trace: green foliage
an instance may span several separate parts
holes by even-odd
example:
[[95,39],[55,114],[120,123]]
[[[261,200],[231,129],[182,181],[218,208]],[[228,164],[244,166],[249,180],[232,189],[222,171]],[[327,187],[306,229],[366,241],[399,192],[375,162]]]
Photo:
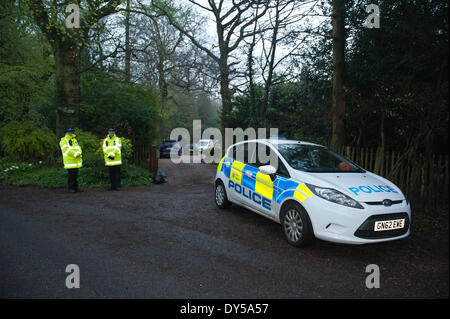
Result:
[[[414,146],[430,152],[433,147],[435,151],[443,152],[441,145],[448,144],[448,106],[449,100],[448,85],[449,81],[448,62],[449,45],[448,40],[448,1],[406,1],[402,0],[378,1],[381,14],[380,29],[370,29],[362,27],[367,15],[361,8],[372,2],[368,0],[353,0],[348,11],[348,21],[352,39],[347,53],[346,78],[348,115],[351,120],[347,122],[348,135],[353,136],[363,145],[375,146],[381,144],[381,137],[384,132],[386,148],[395,149]],[[385,124],[381,133],[381,121]]]
[[104,166],[96,167],[84,166],[79,170],[78,181],[79,185],[83,187],[89,186],[90,187],[97,187],[104,186],[108,185],[109,181],[109,177],[107,168],[103,165]]
[[153,183],[152,174],[148,170],[138,166],[134,165],[128,165],[130,164],[122,166],[121,174],[122,178],[122,184],[125,186],[132,186],[147,185]]
[[[0,184],[6,184],[20,186],[33,185],[43,187],[67,187],[67,171],[61,167],[50,167],[37,164],[16,162],[10,161],[7,157],[0,159]],[[90,154],[84,162],[84,166],[79,170],[78,182],[80,187],[107,187],[109,184],[109,175],[108,168],[104,166],[104,161],[94,154]],[[133,186],[148,185],[152,183],[152,177],[148,170],[134,165],[122,165],[121,173],[123,186]]]
[[83,167],[89,167],[100,170],[100,169],[104,167],[105,165],[103,154],[103,153],[98,152],[94,154],[90,154],[86,156],[83,156]]
[[31,161],[35,162],[41,160],[47,160],[51,154],[58,149],[58,142],[53,132],[46,127],[37,127],[31,123],[26,121],[22,122],[12,121],[0,129],[0,147],[9,157],[16,160]]
[[205,94],[195,97],[180,91],[174,90],[169,90],[169,98],[164,107],[160,105],[161,110],[160,113],[161,118],[164,122],[164,126],[161,130],[161,138],[168,138],[172,130],[177,127],[187,128],[191,135],[193,134],[192,130],[193,120],[200,120],[203,128],[210,127],[219,127],[218,109],[220,107]]
[[53,61],[48,53],[49,45],[42,39],[42,35],[32,23],[28,12],[23,6],[19,6],[16,1],[10,0],[0,1],[0,11],[2,15],[0,21],[0,122],[8,122],[12,120],[22,120],[31,118],[38,123],[43,119],[37,112],[37,103],[49,104],[47,80],[51,76]]
[[45,187],[62,187],[67,185],[67,176],[64,170],[49,167],[45,167],[41,164],[25,163],[19,162],[19,163],[11,161],[7,158],[0,159],[0,183],[5,184],[9,184],[18,186],[33,185],[37,185]]
[[133,152],[133,146],[131,140],[123,137],[121,137],[122,148],[121,149],[122,161],[126,161],[131,158],[131,156]]
[[89,132],[83,131],[81,129],[77,128],[75,131],[76,138],[82,150],[83,154],[83,159],[88,156],[98,153],[99,150],[101,150],[101,143],[99,143],[99,141],[98,137],[93,134]]
[[256,85],[253,89],[253,97],[249,94],[237,97],[233,100],[232,121],[232,126],[245,128],[250,127],[267,127],[278,128],[279,134],[288,137],[286,138],[305,140],[322,144],[326,144],[329,136],[329,123],[323,120],[326,115],[327,104],[328,100],[324,98],[328,91],[328,83],[316,77],[304,70],[300,81],[296,82],[282,82],[272,86],[270,93],[269,105],[263,117],[263,123],[258,122],[258,118],[254,115],[259,114],[260,101],[263,99],[263,89],[261,85]]
[[[403,151],[409,149],[423,153],[448,153],[448,149],[441,146],[448,144],[448,106],[449,102],[448,41],[448,1],[415,1],[395,0],[389,1],[351,0],[345,1],[346,11],[346,30],[345,101],[346,107],[345,122],[347,139],[345,144],[353,146],[376,147],[384,143],[386,149]],[[248,88],[246,94],[234,97],[232,115],[234,127],[278,127],[280,134],[293,138],[328,144],[331,133],[332,36],[325,36],[308,44],[307,50],[292,60],[295,66],[303,70],[297,78],[283,83],[276,79],[269,95],[269,105],[263,116],[255,117],[259,113],[262,96],[262,85],[255,85],[254,89]],[[381,14],[380,29],[369,29],[364,26],[368,13],[363,9],[371,3],[379,5]],[[323,24],[317,34],[331,35],[331,24]]]
[[129,84],[121,82],[104,72],[96,71],[83,74],[81,85],[81,90],[80,123],[82,123],[82,128],[91,132],[99,136],[106,136],[106,128],[114,126],[119,137],[126,136],[136,143],[145,144],[150,144],[156,137],[156,128],[154,124],[157,117],[156,108],[156,103],[157,97],[152,91],[150,87]]

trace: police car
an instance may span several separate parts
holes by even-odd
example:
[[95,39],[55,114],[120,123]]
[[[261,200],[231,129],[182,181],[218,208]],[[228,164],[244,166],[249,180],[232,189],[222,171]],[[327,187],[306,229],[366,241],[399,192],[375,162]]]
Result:
[[[362,244],[382,242],[404,238],[410,234],[411,211],[409,202],[399,188],[387,179],[363,169],[344,157],[323,146],[307,142],[276,139],[259,139],[241,142],[230,146],[218,166],[215,181],[215,203],[220,208],[227,208],[233,203],[244,207],[281,224],[282,230],[287,241],[294,246],[302,246],[308,244],[315,238],[333,242],[348,244]],[[261,154],[270,155],[263,162]],[[267,166],[267,160],[276,164]]]

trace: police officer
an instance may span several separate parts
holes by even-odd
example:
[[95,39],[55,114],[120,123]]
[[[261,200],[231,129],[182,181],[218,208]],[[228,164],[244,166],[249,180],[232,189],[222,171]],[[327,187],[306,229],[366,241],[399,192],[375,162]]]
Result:
[[68,189],[70,193],[80,192],[77,181],[78,171],[79,168],[82,167],[82,151],[75,137],[74,129],[68,127],[65,131],[65,136],[61,138],[60,143],[60,147],[62,152],[63,158],[64,167],[68,172]]
[[105,164],[109,169],[110,178],[111,186],[110,190],[120,190],[120,183],[121,185],[120,176],[120,171],[122,162],[121,159],[121,139],[116,136],[114,128],[108,128],[108,134],[104,140],[103,145],[103,150],[104,154]]

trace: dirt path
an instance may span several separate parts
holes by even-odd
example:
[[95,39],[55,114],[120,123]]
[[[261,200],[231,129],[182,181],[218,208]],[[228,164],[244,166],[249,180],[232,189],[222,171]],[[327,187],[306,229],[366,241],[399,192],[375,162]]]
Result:
[[[168,184],[125,188],[119,192],[110,192],[103,189],[88,189],[79,194],[69,194],[63,189],[44,189],[33,187],[0,187],[0,297],[42,297],[77,298],[81,297],[156,298],[341,298],[448,297],[448,241],[439,245],[414,235],[406,240],[383,244],[363,246],[343,246],[317,241],[311,248],[297,249],[288,245],[283,238],[279,225],[249,211],[235,206],[225,212],[216,208],[213,201],[215,166],[203,164],[174,164],[167,159],[160,161],[160,167],[168,174]],[[65,267],[69,264],[78,264],[81,271],[81,288],[69,290],[65,286]],[[378,264],[381,271],[381,289],[367,289],[365,285],[365,267],[369,264]]]

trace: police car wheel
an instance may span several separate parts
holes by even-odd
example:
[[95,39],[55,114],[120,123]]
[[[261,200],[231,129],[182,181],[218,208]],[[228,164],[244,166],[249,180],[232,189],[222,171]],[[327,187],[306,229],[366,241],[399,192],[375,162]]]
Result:
[[286,239],[290,244],[297,247],[304,246],[311,243],[314,238],[311,222],[308,215],[304,209],[299,205],[295,203],[288,203],[283,206],[280,217],[280,220],[283,232]]
[[222,209],[227,208],[231,206],[231,202],[229,202],[227,196],[226,191],[224,185],[221,181],[219,181],[216,183],[215,192],[215,202],[217,206],[218,207]]

